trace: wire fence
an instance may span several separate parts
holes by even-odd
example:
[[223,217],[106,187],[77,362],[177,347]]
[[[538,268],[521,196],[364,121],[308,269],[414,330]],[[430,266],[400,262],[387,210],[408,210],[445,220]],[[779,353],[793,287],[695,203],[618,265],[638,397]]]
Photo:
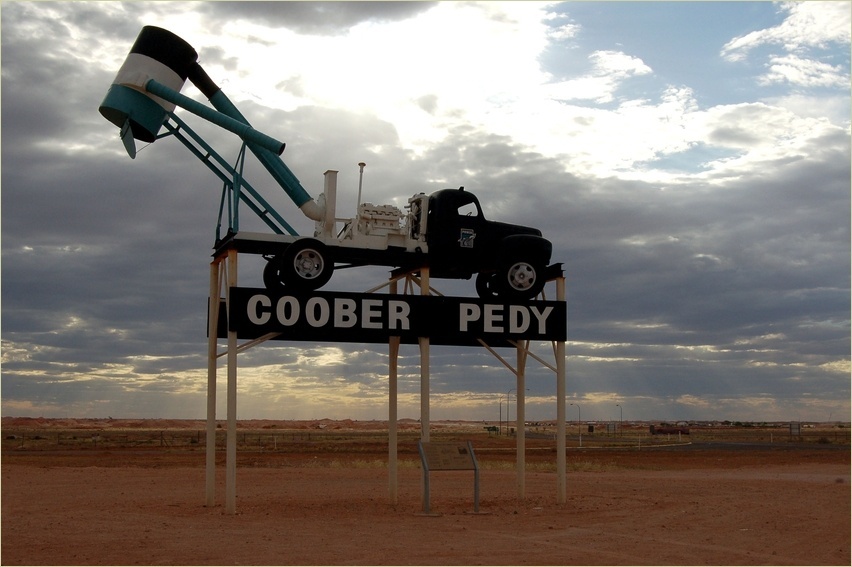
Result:
[[[622,425],[617,423],[568,424],[566,434],[567,447],[597,447],[646,446],[685,443],[779,443],[851,445],[849,424],[813,426],[790,424],[771,426],[664,426],[645,424]],[[56,430],[15,428],[3,430],[2,450],[47,450],[87,448],[175,448],[203,450],[207,443],[206,429],[99,430],[70,429]],[[359,431],[315,430],[237,430],[237,446],[244,450],[277,451],[301,451],[322,448],[326,451],[350,452],[369,451],[387,443],[389,433],[384,430]],[[431,432],[436,440],[475,440],[479,447],[513,447],[517,433],[514,428],[503,428],[495,432],[493,426],[484,425],[463,430]],[[556,440],[556,428],[551,424],[529,424],[526,429],[527,447],[545,447]],[[399,431],[400,443],[414,445],[420,434],[419,430]],[[227,435],[223,427],[216,430],[216,447],[225,448]]]

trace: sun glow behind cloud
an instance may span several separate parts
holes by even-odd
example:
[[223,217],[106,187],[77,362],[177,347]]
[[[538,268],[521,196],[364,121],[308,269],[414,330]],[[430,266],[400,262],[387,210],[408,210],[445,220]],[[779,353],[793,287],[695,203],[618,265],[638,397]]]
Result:
[[[157,19],[180,30],[201,54],[202,63],[231,97],[290,112],[301,107],[326,106],[374,116],[394,126],[402,146],[419,154],[445,141],[453,130],[462,126],[504,135],[546,156],[566,156],[565,170],[583,176],[617,176],[654,182],[689,183],[692,177],[654,164],[659,159],[680,154],[708,141],[722,151],[732,151],[731,157],[704,162],[702,176],[716,183],[741,175],[740,169],[780,158],[805,146],[816,124],[772,109],[765,113],[751,112],[743,116],[742,132],[759,133],[766,141],[757,148],[734,137],[713,135],[738,107],[701,107],[689,86],[668,84],[653,97],[630,98],[629,81],[656,72],[640,58],[617,50],[599,50],[588,55],[589,67],[583,75],[558,81],[537,62],[550,41],[574,36],[581,25],[570,23],[567,31],[555,23],[548,2],[502,2],[498,3],[440,3],[414,17],[394,22],[366,21],[334,36],[302,34],[281,27],[271,28],[247,21],[212,29],[190,10]],[[823,37],[808,39],[802,28],[813,18],[825,18],[822,10],[784,6],[792,14],[783,27],[733,41],[722,50],[735,63],[756,45],[779,45],[789,49],[847,40],[834,21]],[[763,80],[833,85],[848,81],[839,68],[791,54],[773,56]],[[832,13],[842,22],[845,12],[835,7]]]

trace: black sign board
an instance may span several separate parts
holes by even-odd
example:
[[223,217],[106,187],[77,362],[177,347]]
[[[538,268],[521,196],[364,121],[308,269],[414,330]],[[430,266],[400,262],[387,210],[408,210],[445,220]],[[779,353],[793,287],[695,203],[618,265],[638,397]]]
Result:
[[263,288],[236,288],[231,288],[230,316],[226,319],[223,305],[220,312],[220,322],[229,321],[228,327],[220,323],[217,335],[224,339],[228,329],[236,331],[239,339],[253,339],[276,333],[274,340],[332,342],[387,343],[390,337],[400,337],[402,343],[416,343],[419,337],[429,337],[432,344],[470,346],[479,344],[477,339],[482,339],[491,346],[509,346],[507,340],[567,340],[567,313],[565,301],[535,301],[511,303],[485,301],[477,298],[332,292],[315,292],[276,295]]

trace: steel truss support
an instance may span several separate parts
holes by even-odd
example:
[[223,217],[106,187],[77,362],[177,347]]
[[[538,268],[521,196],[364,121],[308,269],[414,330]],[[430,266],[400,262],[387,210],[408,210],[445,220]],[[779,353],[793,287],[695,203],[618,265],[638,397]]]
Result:
[[[509,341],[516,349],[516,368],[482,339],[476,340],[516,376],[517,407],[516,424],[516,465],[518,498],[525,499],[525,370],[527,358],[532,358],[556,374],[557,428],[556,440],[557,460],[557,502],[564,505],[567,501],[566,422],[566,366],[564,341],[552,341],[552,347],[555,360],[553,365],[530,350],[530,341]],[[389,345],[389,392],[389,490],[391,502],[396,504],[398,499],[397,470],[397,386],[399,339],[393,338]],[[429,270],[422,270],[419,278],[416,271],[394,275],[389,282],[370,289],[368,294],[388,286],[391,293],[398,293],[399,280],[404,281],[403,294],[414,294],[416,286],[422,295],[444,295],[429,285]],[[419,343],[421,355],[421,441],[429,442],[429,338],[420,338]],[[556,288],[557,301],[566,302],[566,281],[564,276],[553,278]]]
[[[219,308],[223,295],[226,306],[225,313],[230,311],[230,289],[238,285],[238,252],[234,249],[230,249],[213,259],[210,266],[210,290],[208,320],[208,373],[206,441],[206,506],[214,507],[216,487],[215,476],[217,362],[220,357],[227,356],[227,413],[225,513],[236,514],[236,452],[237,354],[275,337],[272,333],[238,346],[236,332],[228,330],[227,349],[223,352],[218,351]],[[566,503],[566,385],[565,341],[553,342],[555,365],[551,365],[530,350],[528,341],[512,342],[516,349],[516,368],[483,341],[479,343],[516,375],[517,383],[517,414],[516,418],[517,484],[519,499],[525,498],[525,366],[529,356],[556,373],[557,431],[557,503]],[[388,450],[389,497],[392,504],[398,504],[398,360],[400,340],[397,336],[389,340],[389,375],[388,410],[389,425]],[[428,268],[393,275],[389,281],[366,291],[371,294],[388,285],[390,294],[399,294],[399,281],[403,282],[402,294],[415,294],[418,287],[420,295],[443,295],[431,287]],[[422,336],[418,342],[421,358],[421,441],[428,443],[430,436],[430,339]],[[551,280],[556,283],[558,301],[566,301],[565,280],[564,275]]]
[[[224,293],[227,313],[230,306],[230,289],[237,286],[238,278],[238,254],[236,250],[230,249],[213,260],[210,269],[210,290],[208,320],[208,387],[206,441],[206,506],[215,505],[215,473],[216,417],[217,359],[221,356],[218,352],[218,343],[219,307],[224,287]],[[226,513],[232,514],[236,513],[236,419],[237,397],[237,333],[229,330],[227,337],[227,414],[226,449],[226,480],[225,507]]]
[[[391,337],[389,344],[389,430],[388,469],[389,497],[392,504],[398,504],[398,463],[397,459],[398,447],[398,358],[400,342],[400,337]],[[430,337],[419,337],[418,342],[421,358],[421,394],[420,398],[421,410],[421,442],[430,442]],[[434,291],[429,284],[429,268],[422,269],[393,276],[387,283],[368,290],[370,294],[388,285],[390,294],[398,294],[399,280],[404,280],[403,294],[413,294],[415,285],[419,287],[421,295],[428,296]],[[427,483],[427,473],[424,469],[422,482]]]

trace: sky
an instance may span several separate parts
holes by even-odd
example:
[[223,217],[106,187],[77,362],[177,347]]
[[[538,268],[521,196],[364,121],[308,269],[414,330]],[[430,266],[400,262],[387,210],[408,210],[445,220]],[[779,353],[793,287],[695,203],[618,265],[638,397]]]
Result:
[[[338,170],[338,216],[354,215],[360,161],[364,161],[363,201],[403,206],[414,193],[464,186],[479,197],[486,218],[540,228],[554,246],[553,261],[564,264],[568,298],[567,385],[568,420],[850,421],[850,2],[425,2],[8,2],[0,11],[2,146],[2,416],[200,418],[206,416],[206,303],[221,183],[174,138],[141,145],[135,161],[126,156],[115,127],[100,116],[98,106],[143,25],[164,26],[197,49],[200,63],[256,128],[287,143],[282,159],[315,198],[322,192],[324,170]],[[239,355],[238,419],[388,419],[388,349],[383,345],[273,342]],[[515,400],[515,376],[484,348],[431,347],[431,419],[497,420]],[[555,375],[531,359],[526,368],[526,415],[531,421],[556,418]],[[399,417],[420,416],[420,357],[417,347],[403,345],[400,356]],[[244,175],[302,235],[314,228],[252,157]],[[388,280],[387,268],[365,267],[336,274],[323,290],[364,291]],[[179,110],[179,114],[232,164],[240,151],[237,137]],[[240,286],[260,287],[263,259],[240,255]],[[445,295],[475,296],[473,280],[432,280]],[[225,363],[221,363],[217,417],[225,418]],[[241,218],[242,230],[266,230],[246,209]],[[204,96],[188,84],[183,93],[204,103]],[[550,344],[533,347],[552,362]]]

